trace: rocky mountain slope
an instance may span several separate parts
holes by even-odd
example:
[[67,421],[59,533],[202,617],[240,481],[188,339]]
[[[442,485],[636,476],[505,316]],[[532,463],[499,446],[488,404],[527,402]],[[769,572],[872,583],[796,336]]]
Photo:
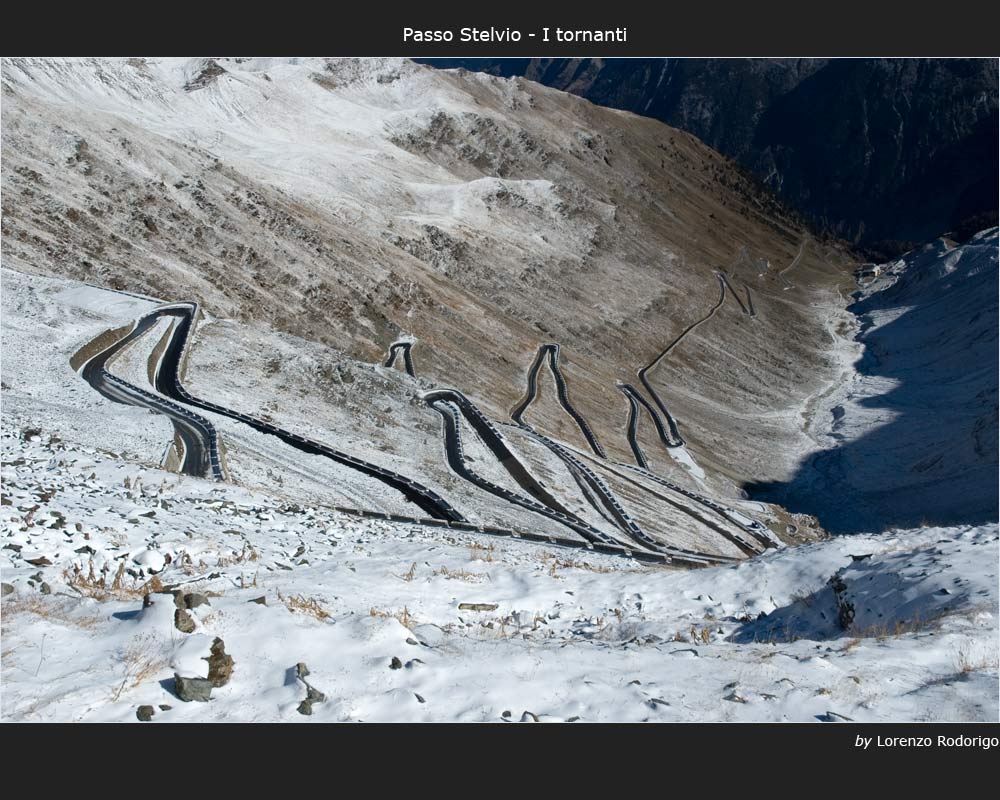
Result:
[[968,235],[997,222],[998,73],[996,59],[794,60],[736,59],[449,59],[428,61],[447,68],[459,66],[505,76],[519,75],[584,97],[596,103],[649,116],[686,130],[743,165],[821,228],[869,246],[898,251],[958,228]]
[[[675,480],[738,498],[742,481],[787,478],[808,441],[801,429],[800,407],[836,374],[837,362],[827,351],[845,272],[845,254],[813,238],[728,161],[692,137],[653,120],[613,111],[529,82],[444,72],[404,61],[241,60],[4,61],[4,265],[25,273],[61,276],[167,300],[194,299],[221,325],[204,329],[219,347],[196,348],[188,367],[191,384],[231,381],[227,394],[246,412],[296,416],[300,398],[335,389],[385,428],[344,420],[339,402],[309,417],[336,437],[359,436],[358,447],[387,455],[397,449],[416,462],[440,462],[440,416],[413,397],[402,406],[420,423],[420,449],[410,445],[414,421],[378,409],[385,382],[352,385],[345,359],[381,363],[391,342],[410,336],[419,380],[461,389],[493,419],[504,420],[525,392],[525,374],[541,344],[561,344],[560,364],[574,404],[611,461],[633,460],[625,429],[630,406],[619,388],[720,301],[722,267],[730,288],[717,314],[689,334],[649,375],[679,425],[688,448],[667,452],[644,412],[636,435],[654,467]],[[580,428],[559,404],[547,369],[525,421],[586,451]],[[317,353],[307,373],[297,373],[274,346],[271,331],[292,335]],[[227,364],[210,363],[229,348]],[[256,329],[270,344],[253,343]]]

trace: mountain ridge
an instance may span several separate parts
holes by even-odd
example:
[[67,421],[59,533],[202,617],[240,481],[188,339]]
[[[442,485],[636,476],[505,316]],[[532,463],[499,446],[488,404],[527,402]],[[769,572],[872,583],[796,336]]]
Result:
[[997,61],[993,59],[426,59],[422,62],[445,68],[461,67],[506,76],[522,76],[587,98],[596,103],[654,117],[691,133],[739,163],[801,212],[819,229],[867,247],[874,257],[894,256],[952,230],[971,234],[997,223]]

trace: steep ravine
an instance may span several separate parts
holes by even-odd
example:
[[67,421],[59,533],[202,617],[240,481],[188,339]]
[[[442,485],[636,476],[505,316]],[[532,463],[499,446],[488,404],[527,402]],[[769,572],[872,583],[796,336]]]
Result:
[[788,481],[753,484],[747,489],[754,498],[781,503],[792,511],[813,514],[830,533],[850,533],[896,527],[975,524],[997,520],[998,421],[997,416],[997,228],[982,232],[960,247],[947,240],[937,240],[881,267],[883,273],[857,291],[849,308],[857,323],[850,330],[840,329],[841,351],[853,363],[844,378],[808,406],[806,428],[818,445]]

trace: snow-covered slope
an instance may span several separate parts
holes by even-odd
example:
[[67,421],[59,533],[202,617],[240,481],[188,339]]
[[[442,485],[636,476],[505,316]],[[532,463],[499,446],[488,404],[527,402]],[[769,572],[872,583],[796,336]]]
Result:
[[997,372],[998,292],[998,236],[996,228],[981,232],[960,247],[943,238],[914,251],[898,261],[880,266],[877,278],[866,277],[851,309],[857,318],[852,364],[845,372],[845,378],[815,404],[809,429],[822,450],[809,458],[792,481],[759,494],[798,510],[816,514],[826,529],[836,532],[856,532],[884,527],[989,522],[998,519],[998,376]]
[[[275,496],[144,468],[42,434],[12,431],[3,437],[3,601],[2,716],[14,720],[135,720],[142,706],[154,721],[370,721],[997,720],[997,526],[899,531],[886,535],[845,537],[779,551],[730,567],[685,572],[638,566],[607,556],[565,553],[515,541],[496,543],[475,535],[350,518],[321,508],[292,506]],[[203,702],[179,700],[175,677],[206,677],[211,645],[218,638],[233,661],[231,676]],[[296,668],[305,663],[308,683],[325,696],[306,717],[298,711],[308,691]],[[844,603],[855,609],[852,621],[838,622]],[[188,593],[178,609],[169,590]]]

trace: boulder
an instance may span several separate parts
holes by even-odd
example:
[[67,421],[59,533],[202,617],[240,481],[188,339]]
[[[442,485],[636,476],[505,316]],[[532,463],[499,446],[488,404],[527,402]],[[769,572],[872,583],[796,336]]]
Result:
[[234,660],[230,655],[226,654],[223,640],[216,636],[211,647],[210,656],[206,659],[208,663],[208,679],[212,686],[216,688],[222,687],[228,683],[234,667]]
[[175,674],[174,679],[174,691],[178,698],[185,702],[208,702],[211,696],[212,684],[207,678],[185,677]]

